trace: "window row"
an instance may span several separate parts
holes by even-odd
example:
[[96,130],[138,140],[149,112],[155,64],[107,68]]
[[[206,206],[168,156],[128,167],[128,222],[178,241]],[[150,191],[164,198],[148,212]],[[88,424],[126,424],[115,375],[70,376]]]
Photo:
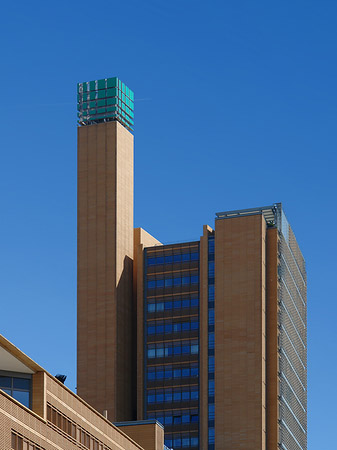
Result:
[[177,367],[170,365],[162,366],[148,367],[147,372],[147,380],[150,381],[165,379],[167,380],[170,379],[191,378],[199,376],[199,370],[198,365],[199,364],[195,363],[190,365],[185,365]]
[[148,419],[154,419],[158,420],[161,424],[165,425],[188,424],[199,423],[198,408],[193,409],[173,410],[150,412],[147,415]]
[[199,328],[199,321],[194,318],[188,321],[180,322],[173,322],[172,319],[167,320],[163,321],[151,321],[147,323],[147,335],[160,334],[169,334],[179,332],[198,330]]
[[160,358],[174,356],[194,354],[198,354],[199,350],[198,340],[181,340],[183,341],[163,342],[155,344],[147,344],[147,354],[148,358]]
[[158,403],[165,403],[180,402],[198,400],[199,398],[199,393],[198,386],[187,386],[183,387],[179,387],[162,389],[152,389],[147,391],[147,404]]
[[171,264],[183,262],[196,261],[200,260],[199,259],[199,253],[197,252],[191,252],[187,253],[186,253],[170,255],[151,257],[147,257],[147,265],[150,266],[156,265]]
[[198,284],[199,282],[199,276],[197,275],[187,275],[185,276],[180,276],[163,278],[153,280],[149,280],[147,281],[147,285],[148,289],[172,287],[186,286],[192,284]]
[[49,403],[47,406],[47,420],[72,438],[80,443],[84,446],[91,450],[111,450],[111,448],[107,446],[100,441],[78,425],[65,415],[60,412],[53,407]]
[[157,299],[157,301],[151,300],[148,301],[147,308],[148,312],[152,313],[155,312],[160,312],[175,309],[175,310],[183,308],[183,309],[190,308],[199,307],[199,301],[198,297],[188,298],[184,298],[178,297],[173,300],[171,297],[166,300],[162,299]]
[[164,442],[167,447],[176,449],[181,448],[189,448],[198,447],[199,443],[199,441],[198,436],[190,436],[189,434],[183,433],[176,433],[174,434],[165,434],[165,440]]
[[25,437],[16,432],[12,431],[11,438],[11,449],[16,450],[45,450],[44,448]]

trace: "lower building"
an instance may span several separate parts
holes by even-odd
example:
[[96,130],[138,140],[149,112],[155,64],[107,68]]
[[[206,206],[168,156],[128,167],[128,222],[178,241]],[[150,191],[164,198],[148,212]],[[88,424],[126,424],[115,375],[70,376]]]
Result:
[[76,449],[93,450],[162,450],[164,445],[163,440],[163,427],[154,420],[138,422],[126,422],[114,425],[37,364],[0,335],[0,450],[72,450]]

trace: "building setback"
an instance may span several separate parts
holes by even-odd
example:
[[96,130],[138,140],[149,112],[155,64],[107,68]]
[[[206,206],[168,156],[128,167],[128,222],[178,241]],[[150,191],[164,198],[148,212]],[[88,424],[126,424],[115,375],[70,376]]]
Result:
[[79,127],[78,132],[78,394],[100,412],[107,411],[110,421],[156,419],[165,426],[165,444],[175,449],[307,450],[306,273],[304,259],[280,203],[265,207],[217,213],[214,229],[205,225],[199,241],[165,246],[141,228],[133,229],[133,93],[117,77],[78,84]]

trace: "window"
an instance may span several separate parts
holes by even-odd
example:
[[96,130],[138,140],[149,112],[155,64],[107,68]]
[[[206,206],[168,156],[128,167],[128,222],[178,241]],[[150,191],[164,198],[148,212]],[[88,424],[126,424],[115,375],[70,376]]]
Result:
[[214,325],[214,317],[215,319],[214,313],[214,309],[212,308],[210,308],[208,312],[208,324],[210,325]]
[[29,408],[30,407],[31,385],[31,376],[24,374],[16,374],[19,376],[14,376],[10,373],[7,375],[0,375],[0,388],[15,399],[25,406]]
[[213,333],[209,333],[208,336],[208,348],[210,349],[214,349],[214,333],[212,332]]
[[215,416],[215,405],[213,404],[209,404],[208,409],[208,420],[214,420]]

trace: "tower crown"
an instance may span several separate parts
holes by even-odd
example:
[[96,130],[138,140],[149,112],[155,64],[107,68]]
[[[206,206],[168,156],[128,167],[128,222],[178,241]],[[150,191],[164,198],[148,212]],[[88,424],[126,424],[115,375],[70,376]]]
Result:
[[122,82],[117,77],[109,78],[80,83],[77,86],[77,97],[78,125],[84,126],[111,121],[118,121],[126,128],[130,131],[133,131],[134,120],[134,93]]

